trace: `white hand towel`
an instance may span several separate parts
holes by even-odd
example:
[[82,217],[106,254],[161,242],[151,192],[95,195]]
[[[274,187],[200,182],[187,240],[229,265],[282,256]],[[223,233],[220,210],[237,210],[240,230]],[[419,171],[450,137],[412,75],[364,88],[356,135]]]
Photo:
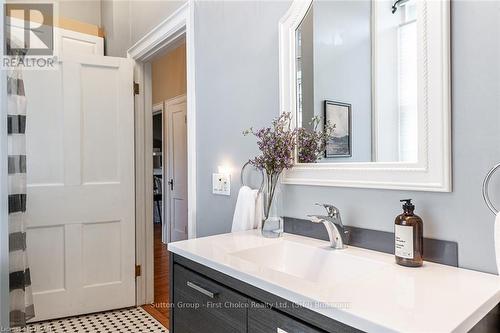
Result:
[[231,231],[234,232],[254,229],[258,227],[256,223],[256,206],[258,191],[250,188],[246,186],[242,186],[239,191],[237,201],[233,218],[233,222]]
[[500,276],[500,211],[496,216],[494,230],[495,254],[496,256],[497,271]]

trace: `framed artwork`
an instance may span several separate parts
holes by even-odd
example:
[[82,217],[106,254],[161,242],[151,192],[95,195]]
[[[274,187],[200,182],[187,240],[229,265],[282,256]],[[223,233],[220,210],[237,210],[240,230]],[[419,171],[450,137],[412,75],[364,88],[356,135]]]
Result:
[[325,158],[352,157],[352,136],[351,111],[352,107],[351,104],[325,100],[324,105],[324,116],[325,126],[329,120],[331,125],[335,125],[335,129],[332,138],[327,142],[325,152]]

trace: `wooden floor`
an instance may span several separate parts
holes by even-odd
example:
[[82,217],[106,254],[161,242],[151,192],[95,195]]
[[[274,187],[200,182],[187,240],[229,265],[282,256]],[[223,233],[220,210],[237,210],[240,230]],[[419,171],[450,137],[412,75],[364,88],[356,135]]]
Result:
[[167,245],[162,243],[161,238],[161,224],[154,224],[154,303],[150,305],[144,305],[143,308],[145,310],[167,328],[169,328],[169,310],[168,306],[169,302],[169,254],[167,249]]

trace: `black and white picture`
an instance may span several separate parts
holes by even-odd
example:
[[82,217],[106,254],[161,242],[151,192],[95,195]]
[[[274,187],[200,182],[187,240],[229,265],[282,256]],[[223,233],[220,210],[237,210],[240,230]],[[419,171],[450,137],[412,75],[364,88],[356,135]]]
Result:
[[325,100],[324,104],[325,124],[329,123],[335,126],[333,136],[327,143],[325,153],[325,158],[346,157],[352,157],[351,144],[351,104]]

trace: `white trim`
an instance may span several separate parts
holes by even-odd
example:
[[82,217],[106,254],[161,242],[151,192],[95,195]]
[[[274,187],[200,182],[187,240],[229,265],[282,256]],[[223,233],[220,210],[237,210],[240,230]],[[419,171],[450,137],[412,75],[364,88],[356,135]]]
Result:
[[159,114],[162,114],[164,110],[164,103],[162,102],[161,102],[154,104],[152,107],[152,116]]
[[197,162],[196,139],[196,118],[195,65],[195,55],[194,2],[193,0],[189,0],[188,3],[190,9],[186,18],[186,40],[187,74],[187,127],[188,167],[188,238],[191,239],[197,237],[197,189]]
[[[188,136],[187,140],[188,152],[188,238],[196,238],[196,123],[195,100],[195,71],[194,28],[193,24],[194,18],[194,4],[193,0],[189,1],[147,34],[128,50],[128,57],[136,61],[136,74],[135,79],[141,87],[140,92],[136,99],[136,163],[138,164],[136,176],[137,193],[136,194],[137,217],[136,263],[143,266],[143,276],[137,279],[137,305],[146,304],[152,302],[153,269],[152,264],[153,254],[149,252],[147,240],[153,237],[151,218],[147,219],[147,214],[152,214],[152,210],[145,207],[149,195],[152,191],[152,186],[147,179],[151,179],[150,174],[152,166],[152,156],[145,156],[145,128],[147,119],[145,110],[152,109],[151,84],[151,74],[147,64],[155,57],[167,51],[181,39],[185,37],[186,41],[187,89],[187,116],[188,122],[187,126]],[[147,161],[151,158],[151,165]]]
[[[450,192],[452,188],[451,156],[450,49],[450,0],[434,1],[433,0],[418,1],[419,42],[421,46],[419,57],[419,113],[418,130],[420,143],[418,163],[379,163],[329,163],[307,164],[298,163],[284,174],[282,183],[289,184],[391,189],[425,191]],[[312,0],[295,0],[279,24],[280,66],[280,112],[292,112],[296,109],[295,82],[295,31],[308,10]]]
[[[150,281],[154,281],[153,268],[153,249],[145,244],[152,244],[152,227],[148,230],[148,225],[153,223],[146,223],[146,221],[151,221],[151,209],[146,209],[146,202],[152,200],[152,194],[150,200],[146,189],[152,185],[145,183],[152,177],[146,177],[146,172],[151,164],[147,162],[145,129],[147,120],[146,113],[147,107],[145,104],[147,99],[144,94],[144,88],[141,88],[135,99],[135,150],[136,154],[135,159],[136,181],[136,264],[142,266],[143,275],[136,278],[136,301],[137,305],[147,304],[152,302],[154,298]],[[134,73],[134,80],[141,83],[145,82],[146,70],[146,65],[142,63],[136,63]]]
[[143,37],[127,51],[129,57],[135,60],[146,62],[150,60],[157,55],[160,50],[164,51],[166,46],[173,45],[178,39],[183,38],[187,28],[187,22],[190,18],[190,14],[193,6],[190,1],[182,6]]
[[371,152],[372,160],[378,160],[378,137],[379,139],[378,130],[379,126],[377,125],[379,120],[379,116],[378,109],[376,106],[376,98],[375,98],[377,91],[376,84],[375,84],[378,73],[376,65],[377,63],[377,36],[376,32],[377,20],[377,8],[376,1],[372,1],[371,6],[371,18],[370,22],[371,42],[371,79],[372,83],[371,88],[372,122],[375,126],[372,125],[372,130],[371,135],[372,143]]
[[145,191],[144,195],[145,201],[145,239],[145,250],[146,256],[142,271],[145,283],[145,289],[146,303],[152,303],[154,300],[154,237],[153,214],[153,207],[154,203],[153,196],[153,180],[151,176],[153,169],[153,158],[151,153],[152,149],[152,117],[148,110],[152,110],[152,67],[150,63],[144,63],[144,82],[139,86],[143,86],[145,119],[143,132],[144,134],[144,148],[145,180],[144,178]]

